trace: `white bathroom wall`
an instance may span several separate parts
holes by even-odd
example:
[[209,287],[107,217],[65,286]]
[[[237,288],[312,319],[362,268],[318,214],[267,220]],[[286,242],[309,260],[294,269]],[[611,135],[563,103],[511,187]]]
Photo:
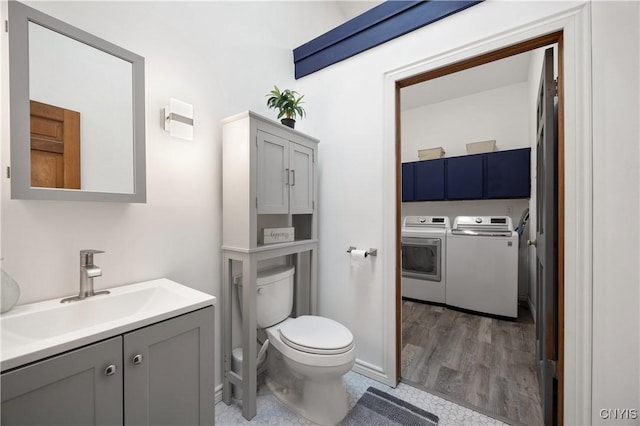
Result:
[[[385,153],[385,74],[428,58],[441,58],[453,49],[462,49],[470,44],[581,7],[577,2],[485,2],[299,80],[297,88],[315,102],[308,109],[307,131],[322,140],[319,162],[320,174],[320,313],[341,321],[353,330],[356,340],[358,363],[367,367],[372,375],[391,375],[390,355],[395,349],[388,332],[395,320],[384,310],[386,290],[396,283],[384,281],[382,263],[386,256],[393,256],[396,242],[385,239],[383,210],[395,200],[383,198]],[[608,2],[593,2],[593,36],[588,23],[584,33],[572,33],[571,37],[582,42],[593,41],[594,71],[592,88],[595,101],[601,100],[593,109],[594,144],[597,149],[593,168],[595,213],[608,223],[596,222],[593,244],[594,274],[594,318],[593,363],[578,371],[567,384],[565,413],[568,423],[591,417],[588,411],[623,404],[637,407],[640,400],[638,388],[638,220],[638,163],[637,92],[638,67],[637,2],[610,7]],[[566,352],[573,356],[592,349],[581,345],[582,311],[574,305],[571,312],[578,313],[578,317],[567,317]],[[379,248],[378,255],[364,270],[354,271],[344,250],[350,245]],[[575,283],[583,271],[566,269],[565,282]],[[585,258],[584,247],[569,246],[576,250],[568,255],[581,263]],[[570,186],[566,195],[574,206],[578,188]],[[571,172],[583,164],[581,159],[568,158]],[[584,126],[573,115],[567,118],[568,126]],[[592,405],[580,397],[590,389],[593,393]],[[622,54],[612,43],[619,38],[624,38]],[[589,154],[590,140],[576,140]],[[588,370],[594,372],[594,386],[590,387]],[[586,380],[588,390],[579,387]],[[626,97],[626,102],[616,102],[620,97]],[[587,323],[591,312],[584,312]],[[585,15],[590,21],[589,6]]]
[[[593,424],[609,425],[613,424],[640,425],[640,312],[638,308],[640,295],[639,247],[640,183],[640,131],[639,127],[640,107],[640,2],[592,2],[593,59],[593,171],[594,175],[593,194],[594,207],[593,218],[593,246],[594,250],[593,269]],[[636,417],[615,416],[602,409],[636,409]]]
[[[394,344],[385,330],[394,320],[383,311],[387,286],[395,286],[395,282],[383,282],[381,258],[392,255],[395,248],[392,242],[384,246],[383,208],[395,200],[383,199],[383,137],[384,105],[383,86],[385,73],[430,57],[436,57],[453,49],[575,6],[576,3],[485,2],[298,80],[298,88],[307,98],[317,100],[308,109],[308,132],[322,140],[319,156],[320,190],[320,246],[319,263],[320,313],[342,322],[353,330],[356,340],[358,362],[368,367],[373,375],[389,375],[387,360]],[[351,245],[359,247],[375,247],[380,249],[378,257],[372,260],[367,270],[354,274],[344,250]],[[357,112],[353,110],[354,101],[358,107]]]
[[[10,182],[2,173],[1,216],[2,267],[18,281],[22,291],[19,304],[74,294],[78,291],[79,249],[90,248],[106,250],[94,260],[103,269],[103,276],[94,280],[97,289],[162,277],[166,277],[207,293],[220,297],[221,265],[221,119],[247,109],[275,118],[275,113],[266,109],[264,95],[277,83],[281,88],[293,85],[292,48],[336,26],[342,17],[332,3],[315,2],[47,2],[29,5],[145,57],[146,113],[147,204],[34,201],[10,200]],[[194,141],[171,138],[162,128],[161,110],[172,96],[195,105]],[[8,84],[7,34],[2,31],[2,171],[9,165]],[[220,322],[216,326],[216,382],[221,384],[220,353]],[[6,2],[2,2],[2,20],[6,18]]]

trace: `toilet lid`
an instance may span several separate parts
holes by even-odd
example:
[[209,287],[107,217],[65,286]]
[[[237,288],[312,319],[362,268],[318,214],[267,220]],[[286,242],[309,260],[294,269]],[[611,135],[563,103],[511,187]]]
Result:
[[353,347],[353,335],[345,326],[333,320],[327,318],[316,316],[302,316],[288,322],[279,329],[281,338],[284,343],[293,348],[301,351],[316,354],[338,354],[346,352]]

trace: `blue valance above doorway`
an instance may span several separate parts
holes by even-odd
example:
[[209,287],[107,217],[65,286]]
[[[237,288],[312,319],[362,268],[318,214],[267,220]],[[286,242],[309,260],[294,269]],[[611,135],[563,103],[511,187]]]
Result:
[[484,0],[460,0],[395,1],[391,0],[377,6],[293,50],[295,71],[295,79],[300,78],[407,33],[456,13],[483,1]]

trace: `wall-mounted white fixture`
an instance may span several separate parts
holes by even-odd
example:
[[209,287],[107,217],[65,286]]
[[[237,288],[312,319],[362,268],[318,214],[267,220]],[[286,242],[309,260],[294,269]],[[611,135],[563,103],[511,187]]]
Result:
[[170,97],[170,104],[164,108],[164,129],[170,133],[170,135],[176,137],[188,140],[193,140],[193,127],[194,123],[193,116],[193,105],[187,103]]

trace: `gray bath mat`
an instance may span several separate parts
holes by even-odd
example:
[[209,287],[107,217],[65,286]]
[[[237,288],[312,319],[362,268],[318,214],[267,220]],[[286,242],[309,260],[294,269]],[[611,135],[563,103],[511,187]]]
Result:
[[435,415],[417,407],[409,403],[373,387],[369,387],[353,408],[347,415],[340,424],[344,426],[386,426],[399,425],[434,426],[438,424],[439,418]]

